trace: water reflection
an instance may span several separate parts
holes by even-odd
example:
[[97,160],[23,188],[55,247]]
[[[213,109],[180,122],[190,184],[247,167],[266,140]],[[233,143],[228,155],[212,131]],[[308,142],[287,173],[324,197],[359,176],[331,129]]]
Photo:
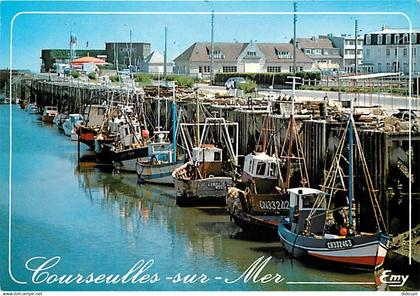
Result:
[[[282,250],[280,242],[268,243],[234,239],[239,230],[230,219],[223,208],[181,208],[176,206],[174,188],[156,186],[145,184],[137,184],[137,176],[133,174],[118,174],[100,167],[92,166],[86,163],[81,163],[76,170],[80,186],[91,200],[102,204],[105,209],[111,208],[118,212],[122,225],[126,231],[138,235],[147,231],[156,231],[156,227],[165,231],[171,236],[171,246],[175,256],[187,256],[199,265],[202,258],[216,259],[235,271],[235,276],[239,276],[255,259],[261,256],[273,256],[270,262],[264,270],[268,273],[279,273],[285,277],[287,281],[296,282],[304,281],[369,282],[373,284],[357,285],[343,285],[339,287],[332,285],[279,284],[257,285],[248,285],[255,289],[280,290],[347,290],[376,290],[376,281],[374,273],[362,271],[358,272],[333,269],[325,265],[321,271],[318,264],[304,263],[292,259]],[[156,232],[156,236],[162,235]]]

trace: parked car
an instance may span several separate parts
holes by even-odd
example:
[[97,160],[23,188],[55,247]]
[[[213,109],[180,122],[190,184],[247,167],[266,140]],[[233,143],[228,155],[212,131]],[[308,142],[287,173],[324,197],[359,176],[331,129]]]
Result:
[[225,83],[226,90],[237,88],[240,86],[238,85],[246,82],[246,80],[242,77],[230,77]]

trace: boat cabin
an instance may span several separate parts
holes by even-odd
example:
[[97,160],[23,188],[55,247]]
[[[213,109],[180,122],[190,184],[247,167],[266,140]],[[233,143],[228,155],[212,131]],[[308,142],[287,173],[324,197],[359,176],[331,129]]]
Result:
[[192,150],[192,160],[194,163],[198,163],[203,176],[217,176],[221,174],[222,170],[222,149],[210,144],[205,144],[198,147],[194,147]]
[[222,149],[218,148],[213,145],[201,145],[201,147],[194,147],[192,150],[192,160],[195,162],[200,162],[202,163],[207,162],[222,162]]
[[90,105],[85,109],[84,114],[84,118],[87,126],[91,127],[96,126],[101,126],[104,120],[105,114],[106,114],[107,106],[103,105]]
[[[290,207],[289,210],[289,217],[291,225],[291,230],[296,233],[300,233],[304,231],[306,223],[310,223],[310,230],[312,233],[319,234],[323,233],[326,216],[326,193],[317,189],[300,187],[296,188],[288,189],[289,195],[290,195],[289,200]],[[320,206],[316,208],[313,208],[315,202],[318,197],[322,197],[322,201]],[[312,217],[308,222],[307,219],[311,211],[313,211]]]
[[163,162],[172,163],[173,147],[172,143],[170,143],[164,138],[166,138],[165,134],[169,133],[167,132],[159,132],[157,135],[157,140],[154,142],[149,142],[148,145],[148,155],[152,158],[160,162]]
[[47,115],[52,116],[57,114],[58,112],[58,108],[55,106],[45,106],[44,108],[43,115]]
[[273,179],[277,180],[279,176],[279,166],[278,162],[279,162],[278,158],[267,155],[264,151],[260,153],[252,153],[245,156],[243,172],[247,175],[252,178],[256,178]]
[[136,144],[140,142],[142,139],[140,125],[137,121],[136,123],[132,123],[131,126],[128,124],[124,124],[119,127],[120,142],[124,147],[128,148],[132,146],[132,144]]

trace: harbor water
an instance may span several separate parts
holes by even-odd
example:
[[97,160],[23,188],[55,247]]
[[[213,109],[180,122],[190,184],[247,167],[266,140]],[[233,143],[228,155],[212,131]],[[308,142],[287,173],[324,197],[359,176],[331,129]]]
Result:
[[[239,230],[230,219],[224,208],[179,208],[175,202],[174,188],[137,184],[137,175],[120,173],[96,164],[89,150],[81,144],[81,161],[78,160],[77,143],[73,142],[54,126],[39,121],[36,115],[32,115],[12,105],[12,144],[11,195],[9,204],[9,105],[0,105],[0,157],[1,177],[0,181],[1,253],[1,290],[232,290],[372,290],[384,289],[379,280],[380,273],[333,269],[291,259],[281,248],[281,242],[260,242],[243,239],[237,234]],[[153,263],[143,274],[158,274],[159,280],[155,282],[133,283],[59,283],[51,276],[74,275],[125,275],[140,260]],[[259,275],[250,277],[240,276],[261,256],[269,259]],[[56,263],[35,279],[33,269],[49,259],[60,257]],[[204,283],[183,281],[175,283],[176,275],[184,280],[189,275],[206,276],[209,280]],[[267,274],[280,275],[284,279],[277,283],[273,281],[264,284],[258,279]],[[46,276],[51,277],[51,283],[47,283]]]

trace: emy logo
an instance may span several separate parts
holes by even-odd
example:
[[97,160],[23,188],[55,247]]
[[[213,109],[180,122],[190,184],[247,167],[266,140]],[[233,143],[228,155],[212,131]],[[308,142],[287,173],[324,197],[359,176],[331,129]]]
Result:
[[392,274],[392,271],[390,270],[384,270],[381,276],[380,277],[380,281],[383,283],[387,284],[391,287],[401,287],[405,284],[409,277],[409,275],[398,275]]

